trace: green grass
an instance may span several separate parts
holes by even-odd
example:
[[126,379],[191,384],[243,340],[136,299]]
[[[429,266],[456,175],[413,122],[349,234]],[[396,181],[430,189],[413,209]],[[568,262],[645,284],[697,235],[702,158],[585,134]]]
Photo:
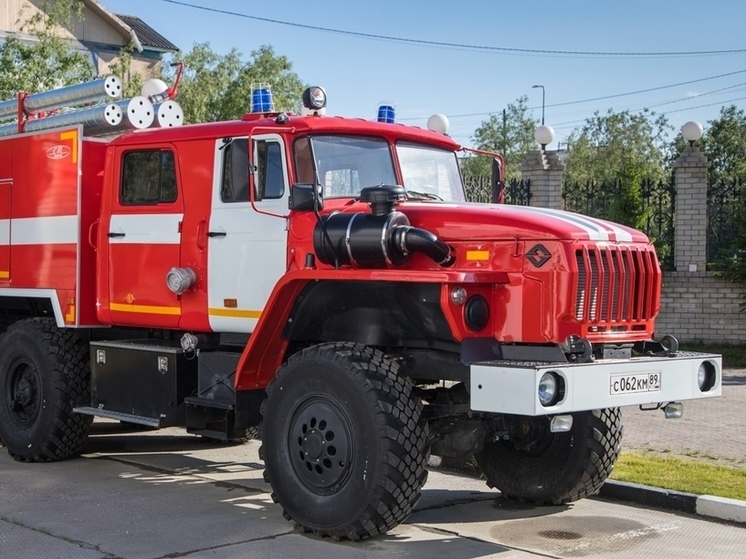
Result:
[[681,350],[714,353],[723,355],[723,366],[729,368],[746,368],[746,345],[726,344],[716,344],[700,342],[689,342],[681,344]]
[[746,468],[741,468],[711,464],[701,460],[681,458],[668,455],[662,456],[623,452],[620,456],[611,475],[611,479],[701,495],[711,495],[742,500],[746,500]]

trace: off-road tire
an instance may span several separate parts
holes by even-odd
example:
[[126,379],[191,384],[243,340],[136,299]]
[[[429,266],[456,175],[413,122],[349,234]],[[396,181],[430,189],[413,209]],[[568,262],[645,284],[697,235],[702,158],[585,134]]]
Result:
[[573,414],[573,425],[571,431],[564,433],[551,433],[548,429],[548,419],[544,418],[547,423],[541,442],[533,452],[526,451],[521,445],[510,440],[503,440],[487,443],[483,451],[475,455],[476,462],[486,477],[489,486],[500,490],[504,497],[545,505],[558,505],[575,501],[595,493],[609,476],[620,451],[622,433],[620,408],[611,408]]
[[75,330],[59,329],[51,319],[34,318],[20,321],[10,326],[0,339],[0,435],[10,455],[19,461],[38,462],[62,460],[79,453],[88,433],[93,417],[72,412],[75,406],[89,403],[90,371],[88,347]]
[[276,377],[267,388],[267,397],[262,406],[263,421],[260,427],[262,443],[259,456],[266,462],[265,479],[272,485],[272,498],[283,507],[285,517],[317,535],[357,540],[383,533],[405,520],[416,504],[427,476],[425,447],[427,438],[426,424],[421,420],[422,402],[412,395],[413,384],[410,379],[397,374],[398,365],[379,351],[354,343],[327,343],[308,348],[292,356],[279,370]]

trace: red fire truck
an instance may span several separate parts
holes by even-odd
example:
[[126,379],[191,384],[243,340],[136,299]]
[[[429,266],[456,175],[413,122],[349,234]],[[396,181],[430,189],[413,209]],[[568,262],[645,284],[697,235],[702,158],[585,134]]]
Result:
[[[287,518],[319,534],[356,540],[384,532],[408,517],[425,482],[428,453],[452,458],[474,455],[489,484],[509,497],[541,504],[567,503],[594,493],[609,475],[620,450],[622,428],[619,407],[633,405],[681,415],[683,401],[721,394],[721,359],[718,355],[683,353],[672,336],[654,342],[654,320],[660,308],[661,273],[654,248],[645,235],[622,225],[551,209],[467,202],[457,159],[462,147],[443,133],[392,123],[324,116],[325,91],[313,87],[304,95],[305,115],[274,113],[266,107],[235,121],[131,131],[108,138],[87,137],[83,125],[7,135],[0,142],[0,434],[9,454],[21,461],[58,461],[80,453],[94,416],[157,427],[182,426],[191,433],[223,440],[239,439],[259,425],[266,479]],[[502,160],[496,156],[493,183],[502,181]]]

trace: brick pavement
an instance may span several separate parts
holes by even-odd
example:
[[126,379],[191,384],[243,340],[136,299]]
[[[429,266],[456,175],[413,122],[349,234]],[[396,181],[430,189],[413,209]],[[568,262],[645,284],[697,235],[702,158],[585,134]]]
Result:
[[642,412],[635,407],[623,407],[622,421],[624,425],[623,450],[662,453],[701,458],[718,463],[732,465],[746,468],[746,369],[724,370],[723,381],[723,397],[684,403],[683,418],[667,421],[661,411]]

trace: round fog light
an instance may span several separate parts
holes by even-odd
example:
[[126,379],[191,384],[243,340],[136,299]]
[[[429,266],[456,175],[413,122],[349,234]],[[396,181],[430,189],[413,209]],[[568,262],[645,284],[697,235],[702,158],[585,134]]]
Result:
[[559,391],[559,382],[556,374],[552,372],[545,372],[540,379],[538,387],[538,397],[542,406],[550,406],[556,402]]
[[475,295],[468,299],[464,309],[464,316],[466,324],[471,331],[481,331],[487,326],[490,316],[490,311],[488,302],[482,295]]
[[697,379],[698,386],[701,392],[706,392],[710,390],[714,387],[716,379],[716,372],[715,367],[711,361],[703,361],[698,368]]

